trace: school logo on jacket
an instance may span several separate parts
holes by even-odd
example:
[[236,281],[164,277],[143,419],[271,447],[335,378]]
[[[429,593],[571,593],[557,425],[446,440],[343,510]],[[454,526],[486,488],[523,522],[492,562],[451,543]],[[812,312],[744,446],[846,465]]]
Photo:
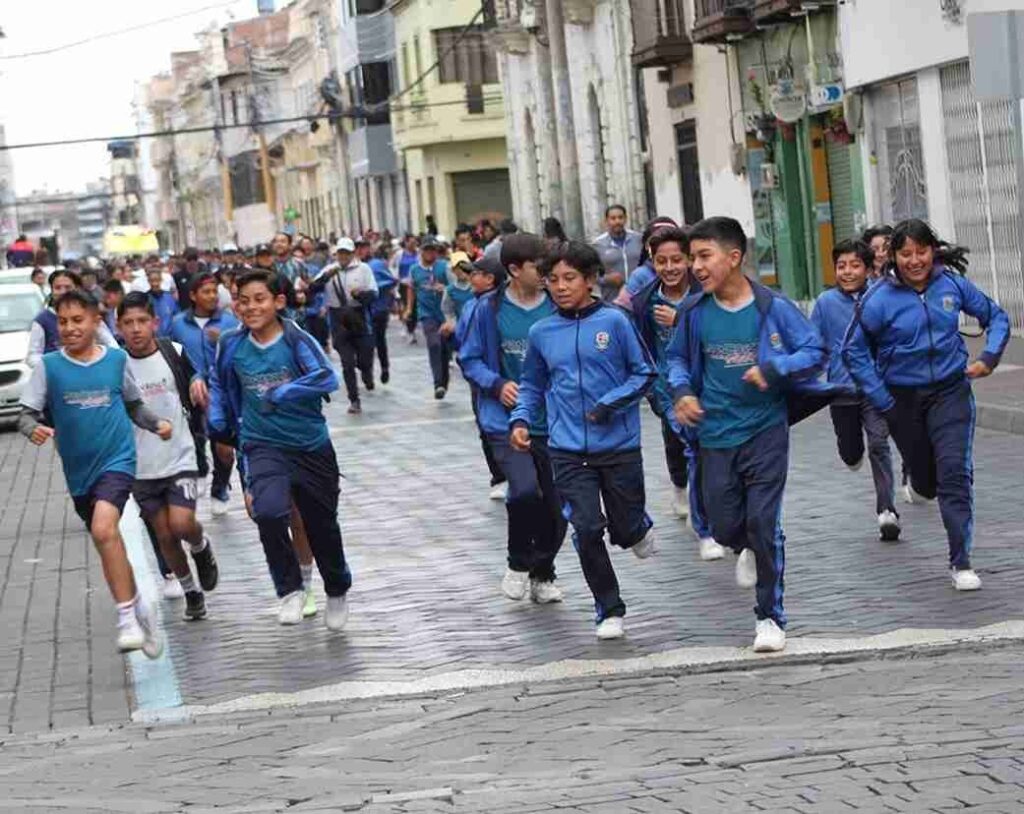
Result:
[[942,299],[942,306],[944,311],[948,313],[952,313],[955,309],[955,298],[951,295],[944,295]]
[[595,336],[595,347],[600,351],[606,351],[610,344],[610,333],[603,331],[598,331]]
[[782,342],[780,334],[776,332],[772,332],[769,337],[772,348],[776,350],[782,350]]

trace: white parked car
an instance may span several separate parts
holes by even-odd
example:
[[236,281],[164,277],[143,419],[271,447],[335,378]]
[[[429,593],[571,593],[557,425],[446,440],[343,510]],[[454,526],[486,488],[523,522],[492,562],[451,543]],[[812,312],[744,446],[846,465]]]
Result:
[[44,298],[38,287],[32,284],[13,283],[0,286],[0,418],[16,417],[20,410],[19,404],[22,392],[31,371],[25,361],[27,354],[30,330],[33,319],[44,306]]

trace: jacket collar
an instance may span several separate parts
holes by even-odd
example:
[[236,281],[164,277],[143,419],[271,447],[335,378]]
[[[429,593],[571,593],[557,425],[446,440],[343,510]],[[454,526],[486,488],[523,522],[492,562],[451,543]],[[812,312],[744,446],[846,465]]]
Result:
[[594,299],[590,304],[577,311],[571,311],[558,308],[559,315],[567,319],[574,320],[582,320],[587,318],[600,309],[607,306],[602,300]]
[[[757,281],[747,277],[753,292],[755,305],[762,316],[769,310],[775,294],[771,289]],[[685,312],[693,309],[707,298],[714,295],[704,291],[689,295],[679,307]]]
[[[905,282],[896,267],[892,266],[888,272],[884,279],[890,280],[891,284],[914,292],[919,293]],[[945,267],[939,264],[934,264],[928,279],[928,286],[923,290],[927,290],[931,283],[945,272]]]

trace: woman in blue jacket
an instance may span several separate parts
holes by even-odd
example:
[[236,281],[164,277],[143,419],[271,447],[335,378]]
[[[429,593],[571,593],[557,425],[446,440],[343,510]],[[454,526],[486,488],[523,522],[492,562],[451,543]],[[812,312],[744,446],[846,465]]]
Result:
[[[912,491],[928,499],[937,497],[947,535],[953,586],[960,591],[978,590],[982,582],[970,566],[974,519],[973,496],[973,446],[975,406],[970,380],[990,375],[998,363],[1010,336],[1008,316],[1001,308],[961,274],[966,269],[966,250],[939,240],[929,225],[915,218],[896,225],[890,241],[891,272],[863,295],[844,342],[843,359],[855,381],[886,419],[908,471]],[[987,335],[984,352],[972,363],[959,329],[961,313],[977,318]]]

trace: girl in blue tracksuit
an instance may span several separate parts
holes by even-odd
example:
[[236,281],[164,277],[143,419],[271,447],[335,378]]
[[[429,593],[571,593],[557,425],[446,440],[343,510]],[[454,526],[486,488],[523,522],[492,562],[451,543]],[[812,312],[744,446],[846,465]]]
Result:
[[[829,407],[840,457],[853,472],[862,467],[865,450],[865,435],[876,495],[876,509],[881,540],[893,542],[898,540],[901,530],[894,502],[894,480],[888,428],[884,419],[871,402],[859,393],[835,402]],[[842,360],[842,346],[857,304],[869,289],[875,254],[868,245],[859,241],[845,240],[834,246],[833,255],[837,286],[822,293],[816,302],[810,318],[818,329],[830,351],[827,381],[852,385],[853,381]]]
[[[675,493],[673,508],[679,517],[686,518],[688,501],[692,525],[699,538],[700,557],[706,561],[718,560],[724,556],[724,548],[715,541],[704,509],[699,478],[699,462],[696,432],[679,424],[674,415],[667,377],[668,365],[667,348],[675,332],[679,305],[688,294],[701,289],[689,272],[688,246],[689,239],[685,231],[677,227],[664,227],[651,238],[648,246],[655,271],[654,279],[635,293],[630,300],[630,308],[641,335],[654,356],[659,375],[649,397],[653,412],[661,419],[666,462]],[[688,482],[691,487],[687,496]]]
[[[843,346],[843,360],[868,399],[884,416],[908,470],[912,491],[928,499],[937,497],[948,540],[953,586],[958,590],[977,590],[982,583],[971,567],[974,517],[973,496],[973,446],[975,406],[970,380],[990,375],[999,362],[1010,336],[1009,318],[1001,308],[961,274],[966,267],[965,250],[940,241],[927,223],[913,218],[895,226],[890,242],[891,270],[863,296]],[[975,317],[987,334],[985,349],[973,363],[959,330],[960,313]]]
[[781,508],[788,467],[789,425],[828,403],[835,395],[836,387],[815,381],[827,361],[827,352],[820,334],[791,301],[742,275],[742,266],[747,240],[740,223],[731,218],[713,217],[694,225],[689,235],[694,274],[703,287],[702,293],[690,296],[680,307],[678,327],[668,349],[670,389],[678,422],[696,429],[700,446],[701,473],[705,504],[716,540],[737,552],[736,581],[743,587],[756,586],[756,652],[778,651],[785,647],[784,579],[785,539],[781,525]]
[[[545,264],[549,290],[559,311],[535,324],[529,331],[527,351],[516,404],[510,417],[512,448],[529,450],[531,429],[545,409],[555,485],[575,534],[574,540],[585,578],[595,598],[598,638],[622,638],[626,607],[604,541],[605,526],[609,527],[612,545],[631,549],[641,559],[656,553],[651,520],[646,512],[641,449],[639,403],[658,376],[647,349],[630,319],[619,309],[592,298],[591,289],[602,268],[597,251],[585,244],[571,241],[552,251]],[[608,517],[601,512],[602,501]]]

